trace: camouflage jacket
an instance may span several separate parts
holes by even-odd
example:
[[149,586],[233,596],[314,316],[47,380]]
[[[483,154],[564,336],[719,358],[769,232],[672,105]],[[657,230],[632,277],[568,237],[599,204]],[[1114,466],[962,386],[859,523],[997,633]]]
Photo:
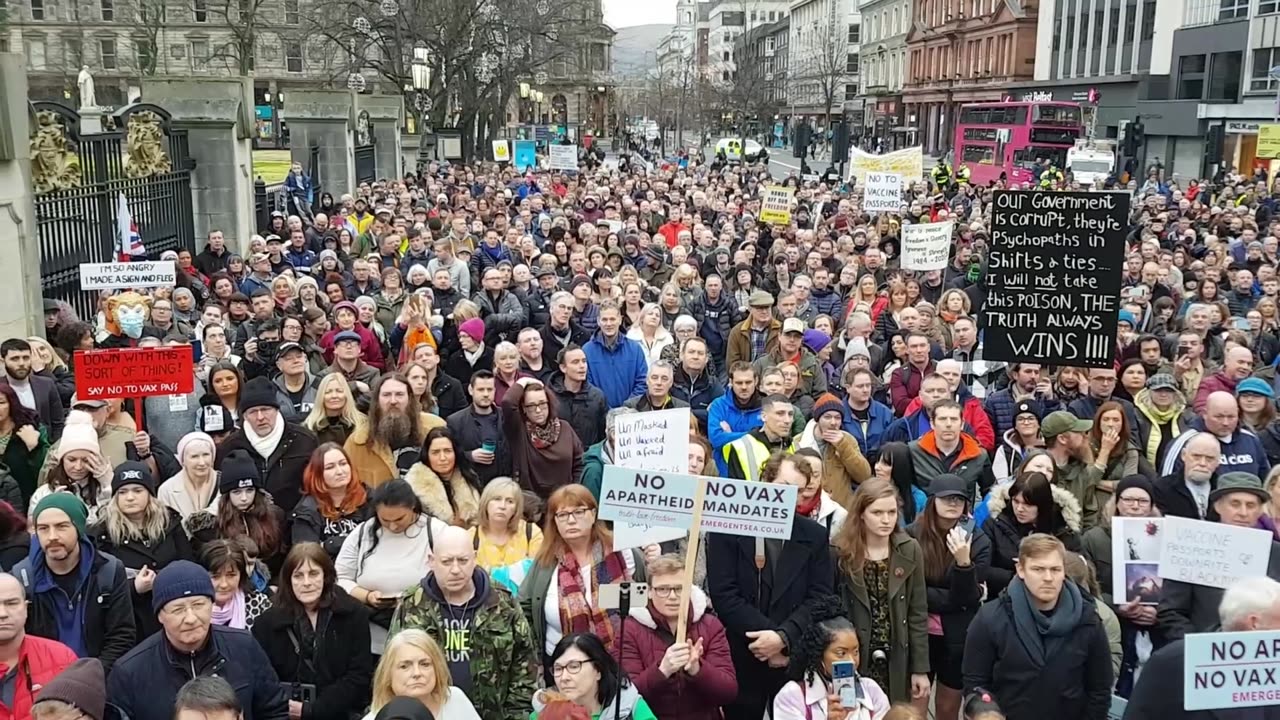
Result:
[[[531,629],[521,609],[508,589],[490,582],[487,598],[474,616],[469,635],[469,650],[472,684],[468,696],[480,717],[490,720],[528,720],[531,708],[531,698],[537,690],[541,671],[540,655],[535,648]],[[402,628],[417,628],[425,631],[443,645],[446,635],[441,604],[430,597],[420,583],[402,595],[392,620],[388,636],[393,636]]]

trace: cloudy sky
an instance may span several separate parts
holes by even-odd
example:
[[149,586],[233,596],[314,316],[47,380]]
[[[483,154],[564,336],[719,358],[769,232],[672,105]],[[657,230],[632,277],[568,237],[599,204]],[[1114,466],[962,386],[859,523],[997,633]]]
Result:
[[676,0],[603,0],[604,13],[606,22],[615,28],[654,23],[674,23]]

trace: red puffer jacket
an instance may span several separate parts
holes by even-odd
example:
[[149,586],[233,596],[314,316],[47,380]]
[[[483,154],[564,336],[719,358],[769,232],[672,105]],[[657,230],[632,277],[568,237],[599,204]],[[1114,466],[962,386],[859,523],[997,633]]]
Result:
[[664,720],[721,720],[720,706],[731,703],[737,695],[738,686],[723,625],[715,616],[708,613],[709,599],[699,587],[693,585],[687,639],[691,646],[701,639],[704,649],[699,673],[694,677],[683,671],[666,678],[659,668],[666,650],[676,639],[666,619],[657,613],[651,605],[632,611],[625,624],[621,650],[621,665],[656,716]]
[[76,661],[77,657],[71,649],[58,641],[26,634],[20,650],[18,674],[14,686],[13,705],[6,705],[0,701],[0,720],[30,720],[32,706],[40,689]]

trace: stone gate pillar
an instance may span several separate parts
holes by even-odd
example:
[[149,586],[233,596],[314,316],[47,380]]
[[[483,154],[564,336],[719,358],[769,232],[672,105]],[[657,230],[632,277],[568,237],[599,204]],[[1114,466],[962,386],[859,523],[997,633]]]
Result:
[[0,54],[0,265],[6,269],[6,276],[20,281],[0,283],[0,337],[44,336],[41,285],[40,248],[37,231],[30,150],[30,130],[25,59],[21,54]]
[[355,126],[356,96],[352,91],[288,90],[288,106],[284,114],[289,127],[292,160],[309,166],[312,146],[319,147],[319,175],[322,192],[329,192],[336,198],[352,191],[355,185],[353,130]]

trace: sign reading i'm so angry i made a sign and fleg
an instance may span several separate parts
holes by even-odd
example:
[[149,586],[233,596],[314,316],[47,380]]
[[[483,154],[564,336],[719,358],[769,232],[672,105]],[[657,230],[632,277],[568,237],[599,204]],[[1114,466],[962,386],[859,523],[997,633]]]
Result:
[[995,191],[988,267],[984,281],[988,293],[980,322],[984,330],[984,357],[989,360],[1061,364],[1083,367],[1110,367],[1114,366],[1119,304],[1130,203],[1128,195],[1118,193]]
[[726,479],[699,477],[685,474],[653,472],[606,465],[603,477],[599,517],[606,520],[684,529],[692,529],[698,482],[706,482],[700,527],[705,532],[783,539],[789,539],[794,521],[797,490],[795,486]]
[[108,349],[76,352],[74,371],[77,395],[80,399],[105,399],[190,394],[194,389],[193,351],[190,346],[173,347]]

